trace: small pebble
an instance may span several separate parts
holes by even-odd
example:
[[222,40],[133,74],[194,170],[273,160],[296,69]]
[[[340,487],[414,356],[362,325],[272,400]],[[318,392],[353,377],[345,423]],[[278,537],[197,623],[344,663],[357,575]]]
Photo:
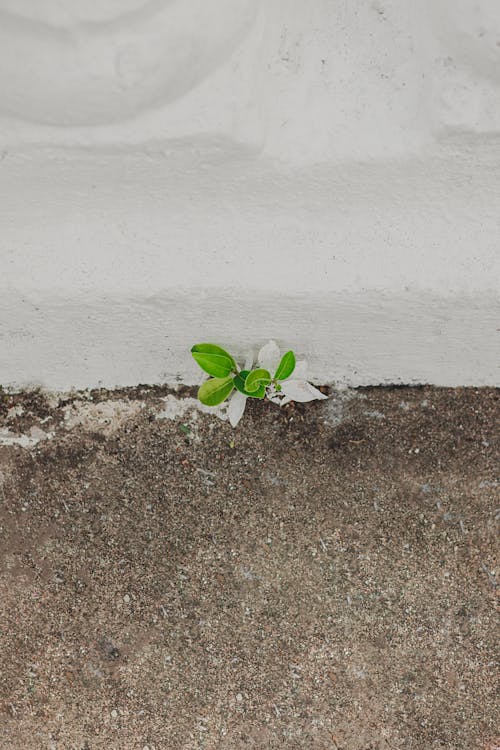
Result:
[[119,715],[118,714],[117,710],[113,709],[111,712],[111,716],[114,718],[115,718]]
[[242,702],[243,700],[243,695],[240,693],[239,692],[236,696],[236,700],[239,702]]
[[124,594],[123,601],[128,604],[130,601],[130,597],[127,593],[125,596]]

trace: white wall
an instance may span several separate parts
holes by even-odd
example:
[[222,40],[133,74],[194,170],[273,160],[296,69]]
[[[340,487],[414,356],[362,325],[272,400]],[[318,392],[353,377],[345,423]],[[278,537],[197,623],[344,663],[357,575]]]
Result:
[[199,376],[187,352],[194,341],[208,339],[243,350],[272,336],[308,355],[317,380],[352,383],[427,382],[446,385],[499,384],[500,74],[500,6],[493,0],[335,2],[331,0],[216,0],[95,0],[84,4],[71,0],[0,0],[0,211],[2,231],[0,238],[0,383],[13,387],[36,383],[52,388],[182,380],[193,383]]

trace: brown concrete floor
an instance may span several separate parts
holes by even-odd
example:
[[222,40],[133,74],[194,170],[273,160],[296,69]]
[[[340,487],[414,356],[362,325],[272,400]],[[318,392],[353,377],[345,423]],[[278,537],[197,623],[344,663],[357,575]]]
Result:
[[0,428],[37,439],[44,431],[55,434],[31,447],[0,446],[0,749],[102,750],[271,748],[354,750],[498,748],[495,596],[497,583],[495,522],[498,517],[498,393],[489,389],[452,390],[425,388],[368,389],[333,397],[327,402],[283,408],[253,402],[236,432],[218,419],[198,414],[175,421],[156,419],[164,389],[85,393],[57,401],[38,394],[5,396],[0,406]]

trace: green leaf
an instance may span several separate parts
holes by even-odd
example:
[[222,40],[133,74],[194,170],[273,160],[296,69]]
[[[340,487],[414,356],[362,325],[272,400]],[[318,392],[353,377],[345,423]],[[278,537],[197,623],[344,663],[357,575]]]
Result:
[[263,399],[265,396],[266,389],[264,384],[255,391],[250,392],[245,389],[245,381],[250,372],[247,370],[243,370],[233,378],[233,382],[236,388],[242,393],[248,397]]
[[265,397],[266,389],[264,385],[260,386],[256,391],[250,392],[245,389],[245,380],[250,371],[243,370],[233,378],[233,382],[236,388],[242,393],[248,397],[257,398],[261,399]]
[[293,351],[289,351],[284,354],[278,367],[275,374],[274,379],[279,380],[284,380],[288,378],[292,374],[294,370],[296,365],[296,361],[295,356]]
[[194,358],[202,369],[209,374],[215,377],[222,378],[228,376],[231,372],[236,371],[236,364],[233,358],[223,349],[213,344],[205,343],[193,345],[191,352]]
[[261,368],[252,371],[246,376],[244,388],[249,392],[252,393],[259,390],[263,386],[267,386],[271,381],[271,376],[268,370]]
[[230,394],[234,388],[232,376],[228,376],[223,378],[211,378],[202,384],[198,391],[198,397],[201,403],[208,406],[216,406],[224,401]]
[[251,394],[245,390],[245,382],[246,378],[250,371],[243,370],[233,378],[233,382],[238,391],[239,391],[245,395],[249,396]]
[[250,398],[264,399],[266,394],[266,386],[262,384],[257,390],[252,392],[248,394]]

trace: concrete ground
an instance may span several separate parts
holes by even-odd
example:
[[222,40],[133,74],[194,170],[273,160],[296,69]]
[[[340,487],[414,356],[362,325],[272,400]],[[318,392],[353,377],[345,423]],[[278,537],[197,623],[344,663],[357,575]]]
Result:
[[181,401],[162,388],[97,391],[57,397],[32,393],[4,396],[0,406],[0,750],[228,750],[232,748],[331,750],[498,749],[495,634],[496,554],[495,520],[498,513],[498,393],[491,389],[450,390],[427,388],[364,389],[333,394],[328,401],[282,408],[252,401],[236,432],[227,423],[196,411],[191,400]]

